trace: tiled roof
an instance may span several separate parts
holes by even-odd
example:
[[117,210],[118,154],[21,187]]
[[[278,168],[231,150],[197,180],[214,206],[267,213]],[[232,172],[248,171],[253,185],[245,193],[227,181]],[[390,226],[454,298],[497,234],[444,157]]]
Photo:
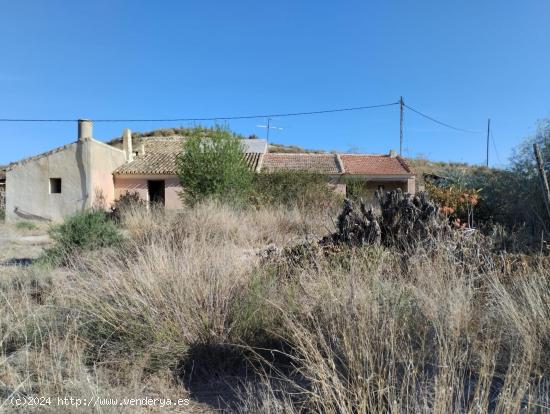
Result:
[[[247,162],[252,171],[275,172],[288,170],[293,171],[304,171],[334,175],[344,174],[359,175],[412,175],[413,173],[403,158],[384,155],[344,154],[284,153],[265,153],[249,152],[244,155]],[[175,136],[173,137],[147,137],[144,143],[146,153],[135,157],[133,161],[120,166],[114,173],[120,175],[175,175],[177,171],[177,155],[182,151],[182,142],[185,138]]]
[[[132,162],[124,164],[115,170],[113,174],[124,175],[173,175],[177,174],[177,157],[181,150],[181,142],[169,141],[147,141],[145,144],[145,154],[136,156]],[[255,153],[245,153],[245,158],[249,167],[255,171],[261,158],[261,154]]]
[[245,153],[245,158],[249,167],[252,171],[257,171],[259,165],[262,158],[263,154],[259,153]]
[[365,175],[412,175],[413,172],[404,159],[398,156],[396,157],[392,157],[388,155],[374,155],[352,154],[341,154],[340,157],[343,163],[344,170],[346,174]]
[[328,174],[338,174],[342,172],[335,154],[306,154],[284,153],[268,153],[263,156],[261,172],[275,172],[288,170],[295,171],[304,171]]
[[176,175],[177,167],[176,159],[179,152],[147,152],[147,148],[145,154],[134,158],[134,160],[121,166],[115,170],[114,174],[127,174],[150,175]]

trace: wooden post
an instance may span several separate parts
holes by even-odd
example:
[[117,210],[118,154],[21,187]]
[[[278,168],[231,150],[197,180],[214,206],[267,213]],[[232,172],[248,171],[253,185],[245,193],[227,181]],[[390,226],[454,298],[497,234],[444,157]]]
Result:
[[489,167],[489,136],[491,132],[491,119],[488,119],[487,122],[487,156],[486,165],[488,169]]
[[550,220],[550,190],[547,178],[544,167],[544,165],[539,145],[535,143],[534,146],[533,144],[539,174],[541,186],[543,197],[549,218]]
[[400,106],[400,140],[399,155],[402,156],[403,144],[403,132],[404,112],[404,101],[402,95],[399,102]]

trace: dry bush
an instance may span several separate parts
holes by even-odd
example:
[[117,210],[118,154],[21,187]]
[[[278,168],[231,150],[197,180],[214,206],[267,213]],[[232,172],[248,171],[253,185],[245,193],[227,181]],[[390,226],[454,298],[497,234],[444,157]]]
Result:
[[[363,252],[355,252],[345,269],[333,261],[303,267],[271,291],[266,303],[282,318],[286,333],[280,332],[292,347],[289,355],[295,368],[293,373],[274,375],[272,387],[260,394],[267,400],[258,402],[249,393],[243,400],[243,410],[257,406],[282,407],[288,401],[274,391],[283,383],[296,397],[292,403],[295,411],[330,412],[499,412],[541,412],[548,408],[550,337],[549,279],[546,267],[536,265],[525,272],[515,272],[511,282],[499,271],[470,274],[452,264],[444,251],[439,261],[425,255],[403,275],[395,274],[394,255],[378,254],[375,266],[368,265]],[[291,307],[288,302],[289,294],[297,290]]]
[[442,243],[417,248],[413,255],[394,247],[344,245],[327,252],[295,249],[296,255],[308,256],[308,260],[286,260],[277,254],[263,260],[259,255],[270,243],[280,247],[302,245],[334,230],[329,216],[282,209],[239,210],[210,202],[176,214],[138,208],[121,218],[129,240],[120,249],[84,254],[57,278],[44,277],[50,270],[38,268],[16,269],[0,285],[0,359],[0,385],[7,390],[36,395],[90,394],[104,396],[160,395],[194,399],[197,405],[184,412],[221,408],[236,412],[296,413],[301,412],[345,413],[366,412],[543,412],[549,409],[550,369],[550,262],[548,257],[497,253],[491,239],[472,233],[454,232]]

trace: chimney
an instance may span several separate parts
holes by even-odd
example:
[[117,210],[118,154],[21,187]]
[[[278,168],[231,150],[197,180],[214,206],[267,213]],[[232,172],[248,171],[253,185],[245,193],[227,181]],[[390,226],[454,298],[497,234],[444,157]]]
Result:
[[142,142],[139,147],[138,154],[139,156],[143,156],[145,153],[145,144]]
[[132,137],[130,129],[126,128],[123,131],[123,149],[126,155],[126,161],[130,163],[133,159],[134,153],[133,155],[132,141]]
[[92,138],[93,124],[91,120],[83,119],[79,119],[78,122],[78,140],[81,141],[85,140],[90,139]]
[[390,150],[389,155],[389,157],[394,158],[396,158],[397,154],[395,150],[391,149],[393,150]]

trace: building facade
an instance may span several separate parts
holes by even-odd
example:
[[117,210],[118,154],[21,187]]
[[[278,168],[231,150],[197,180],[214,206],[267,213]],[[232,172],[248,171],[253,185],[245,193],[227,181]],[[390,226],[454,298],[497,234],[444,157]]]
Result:
[[[156,136],[143,138],[135,149],[130,130],[124,129],[121,145],[110,145],[92,138],[92,121],[80,120],[78,128],[78,141],[40,155],[12,163],[6,170],[6,220],[30,219],[54,221],[62,220],[66,216],[91,208],[110,208],[114,202],[126,193],[136,193],[148,204],[155,202],[170,210],[182,208],[180,193],[185,190],[181,187],[177,174],[177,155],[181,152],[184,136]],[[269,153],[267,141],[259,139],[242,139],[242,146],[249,168],[257,173],[274,173],[284,171],[305,171],[327,175],[327,182],[337,191],[345,195],[347,186],[351,182],[359,182],[369,195],[379,189],[399,189],[411,193],[415,193],[415,176],[405,159],[398,156],[392,151],[388,154]]]

